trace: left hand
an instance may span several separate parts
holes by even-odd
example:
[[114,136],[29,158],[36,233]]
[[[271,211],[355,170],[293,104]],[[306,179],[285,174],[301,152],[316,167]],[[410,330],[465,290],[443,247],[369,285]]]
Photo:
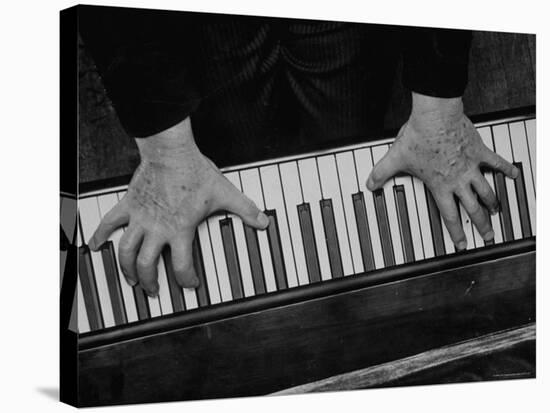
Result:
[[516,178],[519,171],[511,164],[485,146],[473,123],[464,115],[461,98],[444,99],[425,96],[413,93],[413,108],[410,118],[402,127],[390,150],[374,167],[367,181],[367,188],[372,191],[381,187],[390,178],[399,172],[408,173],[421,179],[432,193],[451,237],[458,250],[466,249],[467,244],[454,196],[458,197],[483,239],[487,241],[493,239],[494,235],[488,215],[478,200],[478,197],[492,214],[496,213],[499,207],[497,198],[479,168],[485,166],[501,171],[510,178]]

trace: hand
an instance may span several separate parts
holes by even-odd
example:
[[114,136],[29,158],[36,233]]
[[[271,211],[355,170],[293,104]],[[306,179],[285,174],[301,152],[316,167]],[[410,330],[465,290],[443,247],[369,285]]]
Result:
[[165,246],[170,246],[174,273],[177,281],[182,287],[195,288],[200,284],[195,272],[192,257],[192,244],[196,228],[206,217],[218,210],[227,210],[241,217],[246,224],[258,229],[264,229],[270,221],[257,207],[223,176],[216,166],[200,152],[194,141],[189,118],[179,124],[154,136],[136,140],[141,156],[141,162],[134,174],[125,196],[113,209],[106,214],[89,242],[90,249],[97,250],[116,228],[128,225],[119,243],[119,259],[122,270],[128,282],[132,285],[139,283],[149,296],[158,295],[157,265],[160,254]]
[[494,235],[489,217],[485,210],[480,204],[478,197],[492,214],[497,213],[499,207],[497,198],[481,172],[480,167],[489,167],[500,171],[510,178],[517,178],[518,169],[485,146],[479,134],[469,119],[464,115],[461,98],[445,99],[428,97],[413,93],[413,108],[410,118],[403,126],[390,150],[374,167],[367,181],[367,188],[372,191],[378,189],[390,178],[400,171],[416,176],[424,182],[434,197],[446,226],[457,249],[462,250],[466,248],[467,244],[454,196],[458,197],[483,239],[487,241],[493,239]]

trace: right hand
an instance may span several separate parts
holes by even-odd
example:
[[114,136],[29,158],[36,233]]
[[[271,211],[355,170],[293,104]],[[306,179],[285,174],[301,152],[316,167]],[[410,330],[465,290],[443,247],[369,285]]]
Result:
[[156,296],[159,290],[157,264],[163,248],[168,245],[171,250],[172,264],[176,280],[184,288],[196,288],[199,284],[192,260],[192,244],[196,228],[206,217],[219,210],[226,210],[240,216],[245,223],[257,229],[265,229],[269,222],[265,214],[249,199],[226,179],[212,162],[200,152],[194,141],[189,117],[172,128],[147,138],[136,138],[142,160],[134,174],[126,194],[114,208],[105,215],[89,242],[90,249],[96,251],[105,243],[113,231],[122,226],[128,225],[119,243],[119,260],[122,271],[130,285],[139,284],[149,296]]

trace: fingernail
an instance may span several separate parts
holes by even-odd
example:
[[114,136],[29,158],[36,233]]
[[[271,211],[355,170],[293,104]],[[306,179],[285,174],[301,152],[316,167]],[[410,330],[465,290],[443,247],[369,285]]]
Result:
[[484,241],[489,241],[493,239],[494,237],[494,232],[493,230],[489,230],[483,237]]
[[148,296],[153,298],[157,296],[159,291],[159,285],[157,282],[155,285],[150,288],[144,288],[145,291]]
[[498,214],[498,208],[494,208],[489,211],[490,213],[490,215],[494,215]]
[[519,175],[519,171],[517,167],[514,167],[513,172],[512,170],[512,175],[513,179],[516,179]]
[[195,277],[190,280],[190,287],[188,288],[198,288],[200,283],[198,278],[196,277]]
[[458,243],[457,248],[459,250],[465,250],[467,246],[467,245],[466,241],[462,241]]
[[125,278],[128,284],[132,287],[133,287],[137,284],[137,280],[134,280],[126,276],[125,277]]
[[94,238],[91,238],[88,243],[88,247],[93,251],[96,251],[97,248],[96,243]]
[[368,181],[367,179],[366,185],[367,189],[372,190],[374,187],[374,183],[372,177],[369,176]]
[[257,219],[257,221],[262,228],[266,228],[269,224],[269,219],[264,213],[260,211],[258,214]]

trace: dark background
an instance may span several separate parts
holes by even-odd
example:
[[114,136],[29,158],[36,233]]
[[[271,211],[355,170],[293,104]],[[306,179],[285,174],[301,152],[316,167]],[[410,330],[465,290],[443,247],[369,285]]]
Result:
[[[469,115],[475,115],[532,105],[536,104],[535,87],[535,35],[475,31],[470,54],[469,83],[464,96],[465,111]],[[117,118],[116,113],[105,94],[100,77],[91,58],[79,39],[78,61],[79,65],[79,179],[81,183],[132,174],[139,161],[139,155],[134,141],[126,135]],[[398,67],[391,101],[386,114],[385,125],[386,129],[396,129],[406,121],[410,108],[410,93],[403,89]],[[276,157],[285,154],[272,154]]]

